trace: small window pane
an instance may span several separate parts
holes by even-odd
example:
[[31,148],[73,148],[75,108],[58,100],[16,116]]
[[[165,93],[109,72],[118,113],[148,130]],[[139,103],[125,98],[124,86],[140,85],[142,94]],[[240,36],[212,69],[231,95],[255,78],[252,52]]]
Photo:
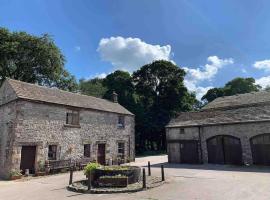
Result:
[[124,155],[125,151],[125,144],[123,142],[119,142],[121,143],[118,143],[118,154]]
[[84,147],[84,157],[88,157],[89,158],[91,154],[90,151],[91,153],[91,148],[90,144],[85,144]]
[[125,125],[125,120],[124,116],[118,116],[118,127],[124,127]]
[[57,150],[57,145],[49,145],[48,150],[48,159],[51,160],[56,160]]
[[79,112],[77,111],[73,111],[68,113],[67,114],[66,123],[72,125],[79,125]]

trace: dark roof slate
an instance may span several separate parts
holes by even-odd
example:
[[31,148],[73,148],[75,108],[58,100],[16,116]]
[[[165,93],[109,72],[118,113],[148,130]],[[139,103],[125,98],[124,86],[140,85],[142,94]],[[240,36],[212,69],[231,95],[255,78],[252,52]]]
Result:
[[44,102],[75,107],[91,109],[103,111],[129,115],[134,115],[119,104],[103,99],[90,96],[73,93],[57,89],[40,86],[33,84],[23,82],[11,79],[5,80],[8,82],[15,92],[18,98],[29,100]]
[[263,103],[270,103],[270,92],[265,91],[262,91],[258,92],[254,92],[242,94],[234,95],[232,96],[220,97],[209,103],[201,109],[205,110],[210,109],[224,108],[231,107],[246,106]]
[[270,109],[269,105],[259,105],[261,106],[243,107],[233,108],[225,110],[204,110],[196,112],[192,112],[180,113],[180,115],[176,118],[170,121],[170,123],[166,126],[169,127],[177,127],[200,126],[208,125],[223,124],[242,123],[247,122],[254,122],[261,121],[270,120]]

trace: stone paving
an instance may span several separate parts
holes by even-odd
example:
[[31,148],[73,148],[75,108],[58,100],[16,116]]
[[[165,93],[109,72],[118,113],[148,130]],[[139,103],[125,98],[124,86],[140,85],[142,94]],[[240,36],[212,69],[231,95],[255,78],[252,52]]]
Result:
[[[153,156],[143,158],[136,159],[135,165],[146,166],[149,159],[153,165],[152,170],[152,176],[160,177],[160,164],[163,163],[165,167],[165,176],[166,180],[164,184],[159,187],[133,193],[103,194],[84,194],[72,192],[66,189],[69,178],[69,174],[61,174],[45,177],[36,178],[28,180],[10,181],[0,181],[0,200],[269,200],[270,194],[270,167],[237,167],[217,165],[192,165],[166,164],[167,156]],[[74,172],[74,181],[82,180],[85,176],[80,172]]]

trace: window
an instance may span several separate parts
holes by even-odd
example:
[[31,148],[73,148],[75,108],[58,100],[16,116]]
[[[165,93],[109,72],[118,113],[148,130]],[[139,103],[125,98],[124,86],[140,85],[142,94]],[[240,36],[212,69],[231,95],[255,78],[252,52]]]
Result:
[[48,150],[48,159],[51,160],[56,160],[57,156],[56,157],[57,153],[57,145],[49,145]]
[[125,126],[125,120],[124,116],[118,116],[118,127],[120,128],[124,128]]
[[89,144],[84,144],[84,157],[90,158],[91,152],[91,145]]
[[72,112],[68,112],[66,118],[66,124],[73,125],[79,125],[79,112],[77,111],[70,111]]
[[118,157],[124,158],[125,152],[125,143],[123,142],[119,142],[118,145]]
[[185,130],[184,129],[180,129],[180,134],[185,134]]

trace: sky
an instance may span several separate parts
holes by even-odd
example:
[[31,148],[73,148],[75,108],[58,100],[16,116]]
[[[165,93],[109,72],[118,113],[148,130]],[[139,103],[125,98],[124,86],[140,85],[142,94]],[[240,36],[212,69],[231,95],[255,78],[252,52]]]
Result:
[[270,0],[218,0],[94,0],[0,0],[0,26],[7,28],[11,31],[25,31],[31,34],[40,35],[47,33],[51,35],[66,58],[66,67],[78,80],[82,78],[88,79],[96,77],[103,77],[117,69],[125,70],[131,73],[145,64],[162,59],[171,61],[186,71],[185,84],[190,91],[196,91],[198,100],[209,89],[213,87],[222,87],[227,82],[236,77],[253,77],[263,88],[270,84]]

